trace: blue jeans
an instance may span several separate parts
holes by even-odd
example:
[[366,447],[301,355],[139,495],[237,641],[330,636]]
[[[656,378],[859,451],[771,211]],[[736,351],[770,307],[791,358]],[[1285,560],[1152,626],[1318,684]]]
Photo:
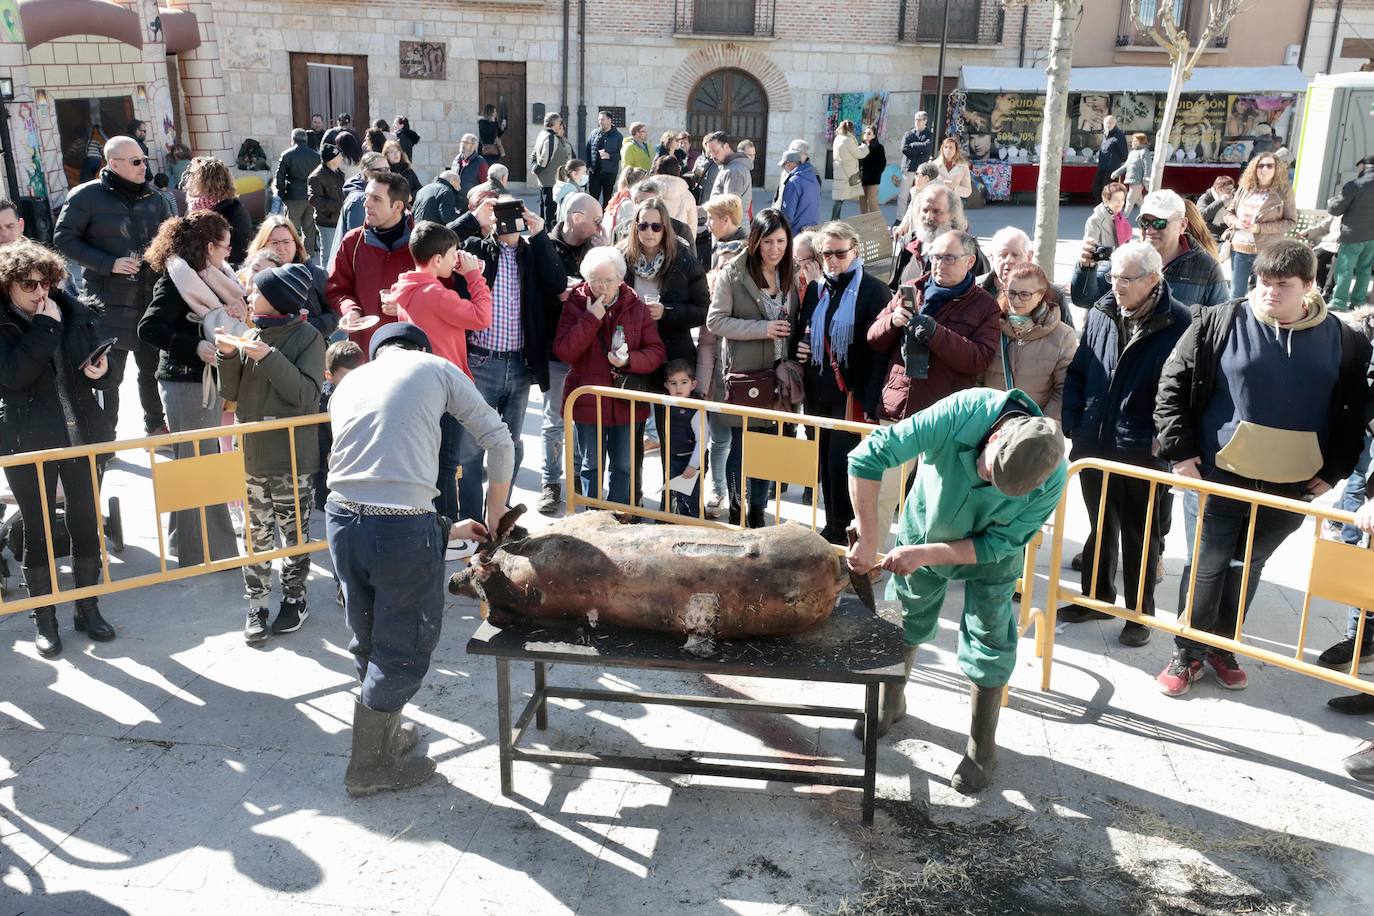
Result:
[[[1371,455],[1374,438],[1366,431],[1365,446],[1354,470],[1345,482],[1340,499],[1336,502],[1336,508],[1355,513],[1363,504],[1366,499],[1364,495],[1371,461]],[[1359,529],[1350,525],[1342,526],[1341,539],[1344,543],[1357,546],[1362,543],[1363,536]],[[1346,636],[1354,639],[1357,630],[1360,609],[1352,607],[1349,611]],[[1374,639],[1374,613],[1370,613],[1366,622],[1366,639]]]
[[709,466],[713,484],[713,493],[724,500],[728,497],[729,490],[727,478],[727,462],[731,447],[731,428],[724,414],[717,413],[708,413],[708,428],[710,437],[709,454]]
[[1248,296],[1248,289],[1256,254],[1249,254],[1233,251],[1231,258],[1232,279],[1231,284],[1231,298],[1242,298]]
[[610,466],[609,491],[602,490],[601,481],[603,469],[597,464],[597,424],[575,422],[575,434],[582,494],[591,498],[604,498],[616,503],[629,504],[630,495],[631,437],[640,427],[636,424],[612,425],[602,424],[602,457]]
[[[1248,505],[1213,495],[1208,501],[1201,519],[1195,591],[1191,625],[1198,630],[1229,637],[1234,635],[1238,612],[1243,614],[1240,590],[1250,509]],[[1289,536],[1302,525],[1302,515],[1260,507],[1257,512],[1249,578],[1243,602],[1243,608],[1247,610],[1258,588],[1265,563]],[[1175,637],[1177,650],[1190,659],[1201,659],[1209,647],[1182,637]]]
[[[509,430],[514,443],[513,483],[521,465],[523,450],[521,431],[528,403],[531,379],[520,352],[508,355],[489,354],[474,348],[469,353],[469,363],[477,388],[489,406],[496,410]],[[457,456],[464,472],[459,485],[459,505],[462,518],[484,519],[484,451],[473,436],[463,433]]]
[[736,524],[745,524],[741,519],[741,513],[754,516],[757,521],[768,507],[771,480],[748,479],[747,508],[741,506],[743,427],[731,427],[731,445],[727,461],[727,480],[730,497],[730,520]]
[[407,516],[360,515],[349,512],[332,501],[327,505],[326,532],[332,562],[344,595],[346,619],[353,636],[348,649],[353,654],[364,706],[380,712],[397,712],[416,694],[428,669],[431,655],[440,637],[444,603],[444,562],[445,538],[433,513]]
[[545,392],[541,427],[544,455],[541,483],[546,486],[559,483],[563,477],[563,449],[565,433],[563,417],[563,402],[566,382],[570,369],[567,363],[549,359],[549,390]]
[[319,236],[319,248],[318,257],[320,265],[328,271],[330,265],[330,254],[333,249],[333,244],[337,226],[325,227],[316,225]]

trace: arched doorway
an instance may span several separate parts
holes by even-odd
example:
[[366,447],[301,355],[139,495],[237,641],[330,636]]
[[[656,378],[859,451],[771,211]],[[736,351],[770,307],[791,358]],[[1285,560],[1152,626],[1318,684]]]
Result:
[[717,70],[708,74],[697,83],[689,96],[687,129],[698,141],[707,134],[722,129],[736,140],[748,139],[754,141],[756,153],[752,175],[754,186],[762,186],[767,158],[767,144],[768,100],[761,84],[745,71],[731,68]]

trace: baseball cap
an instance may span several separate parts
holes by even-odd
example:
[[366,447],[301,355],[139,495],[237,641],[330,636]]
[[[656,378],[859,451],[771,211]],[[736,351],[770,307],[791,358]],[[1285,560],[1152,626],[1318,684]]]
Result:
[[1183,199],[1173,190],[1163,189],[1147,194],[1142,201],[1139,211],[1141,215],[1149,215],[1170,220],[1183,218],[1186,212]]
[[778,162],[779,167],[789,163],[798,163],[802,162],[803,158],[800,152],[796,150],[788,150]]
[[1065,450],[1063,437],[1054,421],[1044,417],[1016,417],[1005,422],[1000,429],[999,445],[988,468],[992,485],[1005,494],[1011,496],[1022,496],[1041,486],[1064,460]]
[[422,329],[410,322],[395,322],[381,326],[373,335],[369,345],[369,358],[374,359],[382,346],[388,343],[397,342],[409,343],[414,349],[419,349],[432,354],[432,348],[428,337]]

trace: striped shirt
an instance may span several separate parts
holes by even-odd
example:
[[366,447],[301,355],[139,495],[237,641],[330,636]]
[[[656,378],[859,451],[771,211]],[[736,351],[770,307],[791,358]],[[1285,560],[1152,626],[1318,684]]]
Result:
[[496,273],[492,289],[492,319],[487,329],[471,334],[471,344],[490,351],[503,352],[521,350],[524,344],[521,316],[521,287],[516,258],[518,247],[498,242],[499,256]]

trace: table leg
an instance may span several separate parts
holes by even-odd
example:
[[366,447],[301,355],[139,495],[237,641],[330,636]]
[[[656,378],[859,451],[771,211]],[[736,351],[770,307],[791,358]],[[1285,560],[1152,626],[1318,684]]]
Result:
[[534,664],[534,681],[535,699],[537,704],[535,720],[536,728],[543,731],[547,728],[547,698],[545,694],[546,684],[546,667],[544,662],[537,660]]
[[498,738],[501,793],[506,796],[513,796],[512,773],[511,742],[512,733],[510,705],[510,680],[509,661],[504,658],[496,658],[498,721]]
[[879,708],[879,686],[875,683],[871,683],[866,686],[865,720],[864,735],[864,774],[862,816],[863,825],[873,824],[876,789],[877,737],[877,727]]

